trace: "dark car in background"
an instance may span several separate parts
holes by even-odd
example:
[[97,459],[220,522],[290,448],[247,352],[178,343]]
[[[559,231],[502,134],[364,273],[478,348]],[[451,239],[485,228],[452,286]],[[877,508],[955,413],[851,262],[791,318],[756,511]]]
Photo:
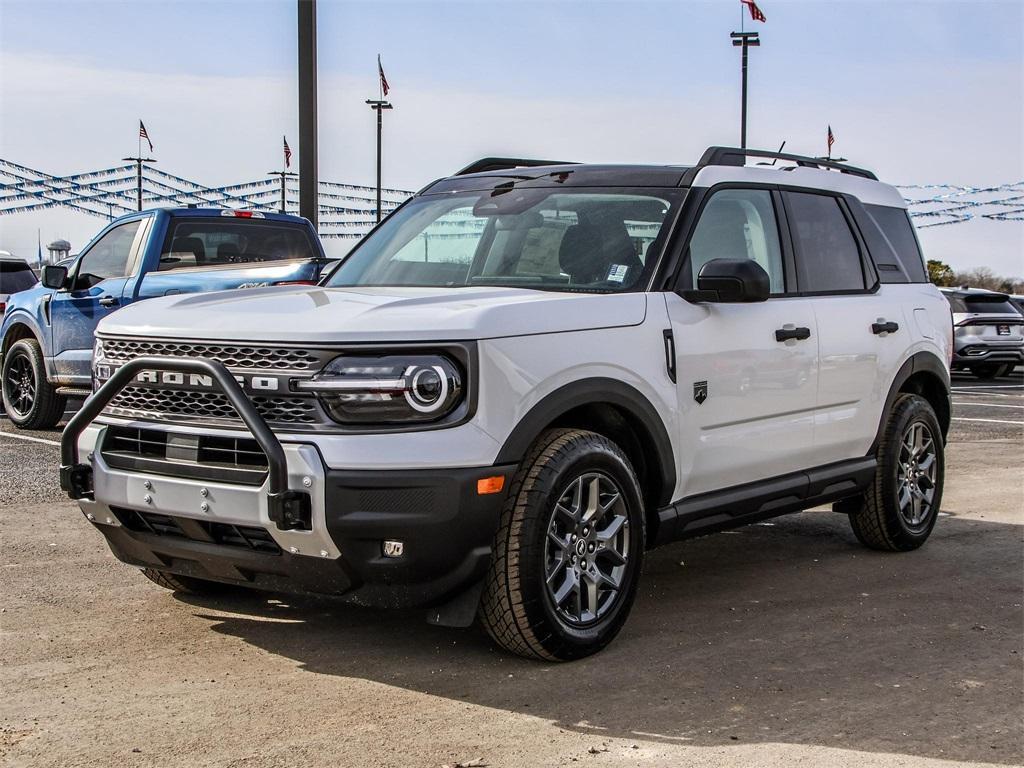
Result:
[[0,252],[0,317],[5,312],[8,299],[10,295],[33,287],[38,281],[37,275],[27,263],[22,259],[11,256],[5,252]]
[[990,379],[1007,374],[1024,361],[1024,317],[1008,294],[979,289],[965,288],[953,289],[943,288],[942,292],[950,304],[954,329],[954,351],[951,368],[955,370],[968,370],[979,378]]

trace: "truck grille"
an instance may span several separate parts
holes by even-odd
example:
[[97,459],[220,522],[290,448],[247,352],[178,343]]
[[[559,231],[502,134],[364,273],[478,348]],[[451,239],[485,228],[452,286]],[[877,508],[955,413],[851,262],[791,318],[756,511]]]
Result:
[[[220,362],[237,376],[251,377],[264,375],[278,378],[279,389],[262,393],[250,392],[248,396],[261,416],[272,426],[305,430],[330,422],[314,396],[289,392],[286,383],[289,375],[310,376],[338,353],[328,350],[247,344],[220,344],[125,338],[103,338],[105,360],[115,367],[142,356],[197,358]],[[193,388],[166,383],[137,382],[116,393],[104,410],[108,415],[156,421],[209,424],[214,426],[239,427],[242,420],[220,388]]]
[[122,363],[141,356],[196,357],[220,362],[229,368],[303,371],[320,368],[321,356],[310,350],[262,346],[234,345],[119,339],[104,339],[104,354],[113,363]]
[[[211,419],[237,422],[241,419],[224,394],[218,392],[157,389],[127,386],[113,398],[105,410],[114,415],[170,417],[179,417],[207,421]],[[315,424],[321,421],[315,400],[309,397],[274,397],[252,396],[251,400],[262,417],[270,423],[294,425],[301,424]]]

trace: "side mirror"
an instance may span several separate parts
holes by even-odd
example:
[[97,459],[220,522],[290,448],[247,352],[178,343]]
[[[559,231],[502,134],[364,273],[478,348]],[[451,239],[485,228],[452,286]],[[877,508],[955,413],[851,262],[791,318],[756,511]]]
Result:
[[62,290],[67,287],[68,273],[67,266],[49,265],[42,266],[40,282],[43,286],[55,290]]
[[697,290],[684,292],[684,298],[695,301],[727,303],[744,303],[765,301],[770,295],[770,278],[766,271],[757,263],[748,259],[728,259],[723,258],[711,260],[702,266],[697,276]]

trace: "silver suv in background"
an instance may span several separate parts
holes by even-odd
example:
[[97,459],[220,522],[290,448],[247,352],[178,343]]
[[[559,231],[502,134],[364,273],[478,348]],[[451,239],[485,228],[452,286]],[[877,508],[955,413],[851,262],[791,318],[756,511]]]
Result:
[[990,379],[1007,374],[1024,361],[1024,317],[1006,294],[980,289],[941,289],[951,307],[955,336],[951,368],[955,370],[969,370],[979,378]]

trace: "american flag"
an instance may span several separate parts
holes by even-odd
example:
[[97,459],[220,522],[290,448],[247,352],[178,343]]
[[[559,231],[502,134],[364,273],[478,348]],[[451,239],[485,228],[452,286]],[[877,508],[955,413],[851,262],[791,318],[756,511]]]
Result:
[[741,2],[748,7],[752,20],[760,22],[766,22],[766,17],[754,0],[741,0]]
[[380,54],[378,54],[378,68],[381,92],[383,96],[387,96],[389,92],[389,85],[382,67]]
[[140,118],[139,125],[139,138],[147,141],[149,148],[150,152],[154,151],[153,150],[153,146],[147,131],[143,123]]
[[830,124],[827,129],[827,143],[828,155],[830,158],[832,147],[835,141],[835,138],[832,131]]
[[290,168],[290,161],[292,156],[292,152],[288,144],[286,137],[283,136],[283,147],[284,157],[286,168]]

